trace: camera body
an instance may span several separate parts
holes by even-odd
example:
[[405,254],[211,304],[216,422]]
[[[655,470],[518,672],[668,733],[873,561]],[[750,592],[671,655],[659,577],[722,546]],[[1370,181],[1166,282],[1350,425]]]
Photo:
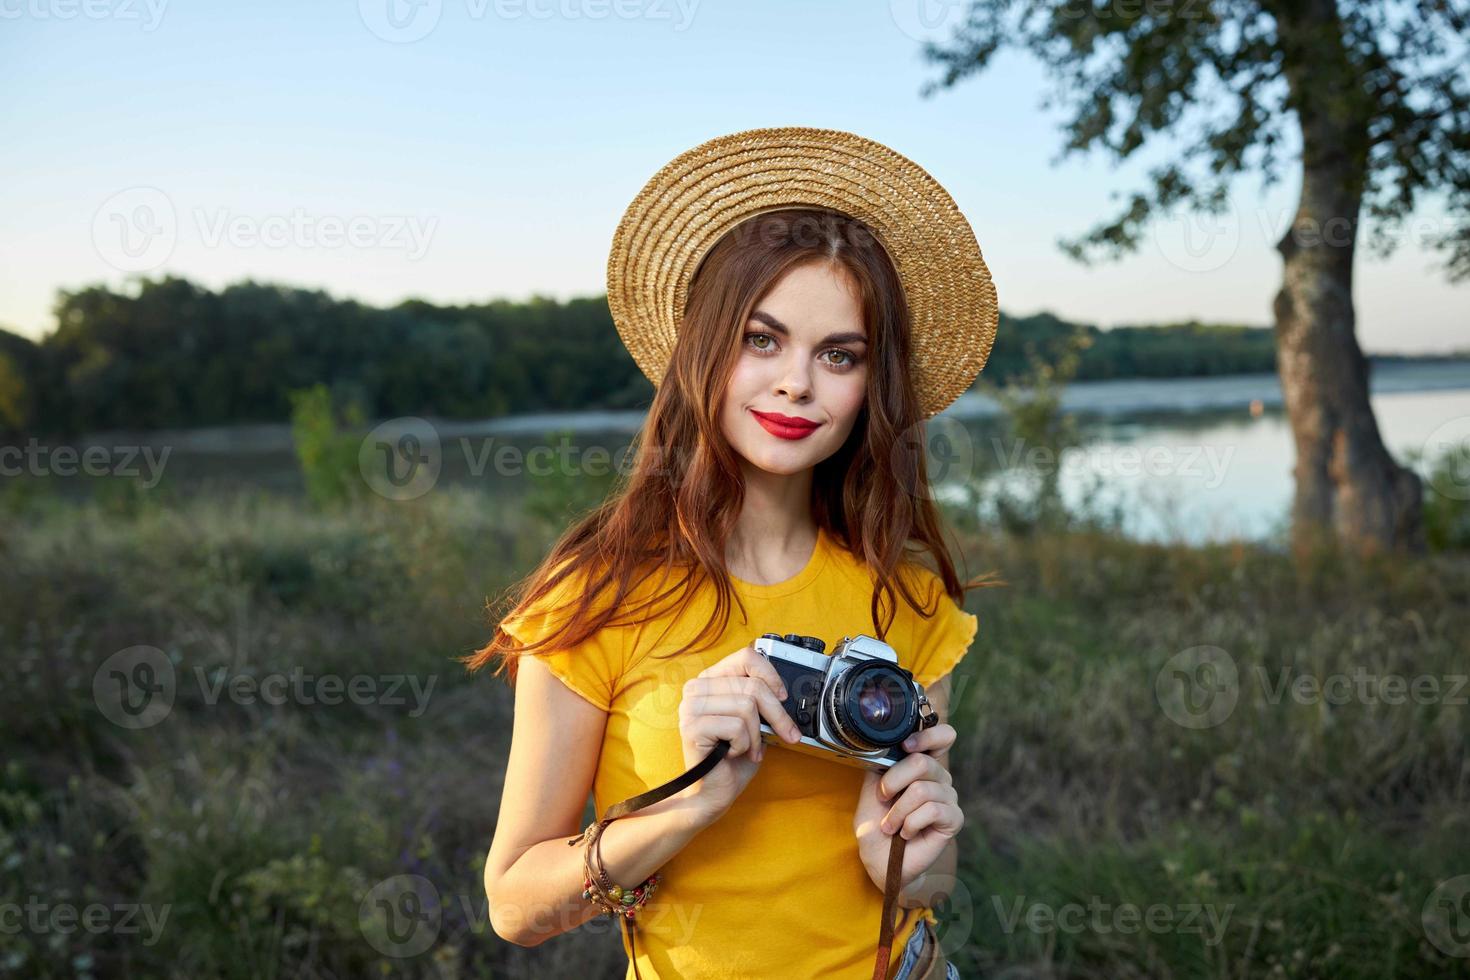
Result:
[[760,724],[761,740],[790,749],[867,769],[884,770],[909,755],[900,743],[910,735],[939,722],[922,686],[913,681],[911,673],[898,665],[897,653],[889,645],[866,635],[844,637],[830,655],[824,654],[825,644],[820,638],[795,634],[765,633],[752,644],[775,668],[783,680],[788,696],[781,704],[801,732],[800,742],[787,744],[764,720]]

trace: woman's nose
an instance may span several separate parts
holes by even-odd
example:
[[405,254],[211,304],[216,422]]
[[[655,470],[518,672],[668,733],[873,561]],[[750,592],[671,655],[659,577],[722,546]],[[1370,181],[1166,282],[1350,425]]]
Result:
[[811,396],[812,383],[810,358],[806,353],[795,350],[788,350],[779,360],[777,368],[777,380],[773,392],[799,402]]
[[805,372],[798,370],[792,370],[783,374],[775,389],[776,393],[796,401],[801,401],[810,397],[811,391],[811,384],[809,376]]

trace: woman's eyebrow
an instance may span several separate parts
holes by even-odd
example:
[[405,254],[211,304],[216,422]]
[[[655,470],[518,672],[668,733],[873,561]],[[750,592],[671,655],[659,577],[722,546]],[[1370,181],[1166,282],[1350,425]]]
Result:
[[[783,323],[770,314],[760,310],[751,313],[751,318],[759,321],[778,333],[789,338],[790,330]],[[822,340],[820,344],[862,343],[867,344],[867,339],[863,333],[853,332],[831,334]]]

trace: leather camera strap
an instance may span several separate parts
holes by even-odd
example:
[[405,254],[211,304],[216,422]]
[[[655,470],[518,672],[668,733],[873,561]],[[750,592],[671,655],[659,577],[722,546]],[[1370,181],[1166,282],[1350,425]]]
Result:
[[[730,741],[720,740],[701,762],[668,782],[608,807],[598,823],[604,825],[615,819],[625,816],[677,793],[697,781],[714,768],[730,749]],[[879,940],[872,980],[887,980],[894,934],[893,912],[901,880],[902,861],[906,840],[897,832],[892,835],[886,875]],[[620,916],[628,938],[635,978],[642,980],[637,965],[634,924],[631,918]],[[590,827],[568,841],[568,845],[574,845],[586,837]]]

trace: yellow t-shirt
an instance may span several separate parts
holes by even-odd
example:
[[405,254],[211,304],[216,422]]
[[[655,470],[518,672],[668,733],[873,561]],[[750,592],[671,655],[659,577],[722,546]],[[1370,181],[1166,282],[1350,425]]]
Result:
[[[870,979],[880,924],[883,891],[869,877],[860,860],[852,823],[865,770],[783,749],[780,740],[770,741],[760,769],[723,817],[705,829],[660,869],[660,886],[636,919],[638,967],[645,980],[799,977]],[[739,605],[732,604],[728,629],[704,650],[653,660],[648,654],[676,651],[714,617],[714,589],[703,584],[681,617],[603,629],[575,649],[538,655],[568,687],[609,713],[593,788],[596,813],[685,772],[677,712],[685,681],[767,632],[821,636],[829,654],[844,635],[878,635],[869,612],[873,578],[866,565],[820,528],[816,550],[802,571],[784,582],[766,585],[732,581],[750,620],[742,623]],[[967,651],[976,633],[978,617],[959,608],[932,571],[910,562],[912,591],[926,609],[939,597],[938,613],[925,620],[898,594],[897,611],[885,640],[918,683],[928,686],[948,673]],[[568,611],[543,612],[569,600],[565,582],[541,608],[518,610],[500,625],[523,643],[541,637]],[[935,924],[933,911],[906,910],[892,945],[895,964],[920,915]]]

